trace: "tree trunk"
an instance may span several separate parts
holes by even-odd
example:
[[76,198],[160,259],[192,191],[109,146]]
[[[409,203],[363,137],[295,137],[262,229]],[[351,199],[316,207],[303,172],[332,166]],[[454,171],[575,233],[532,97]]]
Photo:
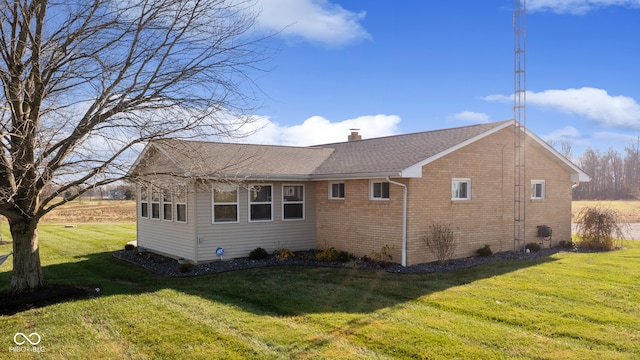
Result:
[[13,271],[9,291],[10,294],[16,294],[36,290],[45,285],[43,274],[40,261],[37,229],[38,221],[31,219],[22,219],[17,221],[10,221],[10,227],[13,243]]

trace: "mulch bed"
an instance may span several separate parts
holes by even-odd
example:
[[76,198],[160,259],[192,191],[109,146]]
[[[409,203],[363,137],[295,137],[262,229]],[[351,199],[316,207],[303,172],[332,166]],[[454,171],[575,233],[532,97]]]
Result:
[[0,315],[13,315],[17,313],[31,309],[38,308],[57,303],[73,300],[90,298],[98,296],[100,292],[98,287],[90,287],[71,285],[64,285],[60,284],[43,287],[35,291],[14,295],[10,295],[6,292],[0,293]]

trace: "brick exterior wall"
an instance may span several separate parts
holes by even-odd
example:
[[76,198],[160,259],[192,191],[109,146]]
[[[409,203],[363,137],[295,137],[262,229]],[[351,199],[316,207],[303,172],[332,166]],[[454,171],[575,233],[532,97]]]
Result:
[[[432,224],[440,223],[449,225],[455,232],[457,246],[454,258],[474,256],[478,248],[488,244],[494,252],[514,250],[513,231],[513,128],[509,127],[473,143],[424,166],[421,178],[395,180],[408,184],[407,265],[437,260],[435,256],[427,247],[422,238],[429,230]],[[370,255],[388,244],[392,249],[393,261],[400,262],[402,245],[402,187],[390,183],[390,199],[386,201],[369,200],[369,180],[346,180],[344,200],[328,200],[328,182],[317,182],[317,248],[333,247],[353,253],[358,256]],[[549,246],[550,242],[536,237],[538,225],[549,225],[553,231],[552,244],[571,238],[571,185],[570,174],[565,165],[534,141],[527,139],[526,222],[526,233],[527,243],[534,242]],[[451,178],[471,178],[471,200],[451,200]],[[530,183],[532,179],[545,181],[546,199],[530,200]]]

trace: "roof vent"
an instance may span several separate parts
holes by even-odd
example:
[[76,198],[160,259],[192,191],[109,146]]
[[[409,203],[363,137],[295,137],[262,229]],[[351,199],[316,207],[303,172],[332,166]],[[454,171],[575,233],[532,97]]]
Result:
[[358,130],[361,130],[359,129],[348,129],[352,132],[351,133],[348,137],[348,140],[349,142],[361,140],[363,138],[361,137],[363,136],[359,135]]

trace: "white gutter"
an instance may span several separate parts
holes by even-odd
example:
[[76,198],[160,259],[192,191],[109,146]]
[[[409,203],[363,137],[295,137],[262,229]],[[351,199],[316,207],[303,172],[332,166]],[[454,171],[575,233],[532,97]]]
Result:
[[407,202],[408,188],[405,184],[393,181],[387,176],[386,179],[388,182],[403,187],[403,213],[402,236],[402,260],[401,264],[404,268],[408,265],[406,263],[407,257]]

